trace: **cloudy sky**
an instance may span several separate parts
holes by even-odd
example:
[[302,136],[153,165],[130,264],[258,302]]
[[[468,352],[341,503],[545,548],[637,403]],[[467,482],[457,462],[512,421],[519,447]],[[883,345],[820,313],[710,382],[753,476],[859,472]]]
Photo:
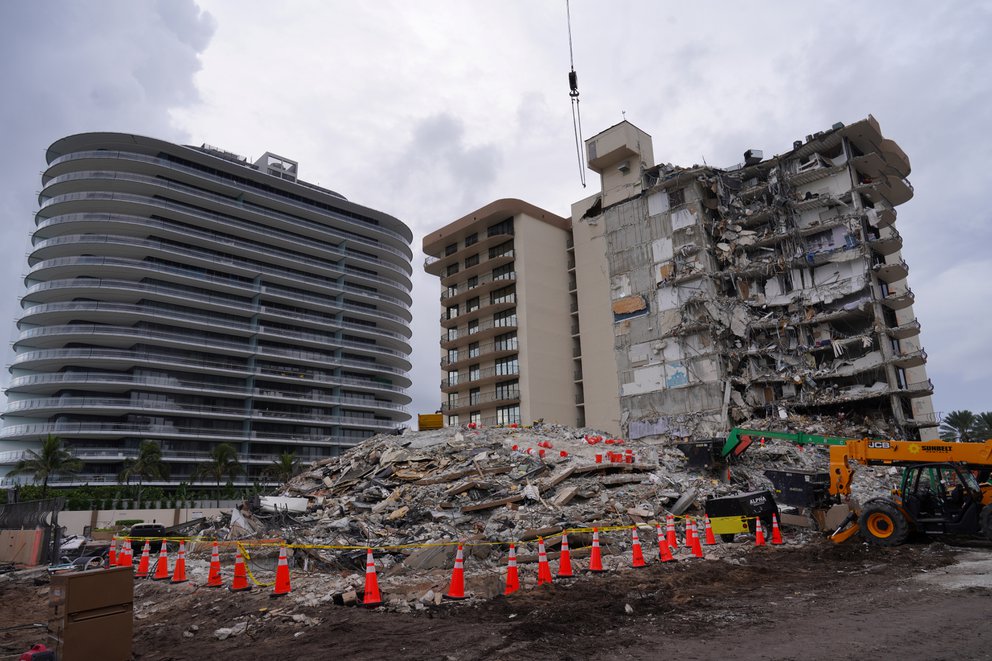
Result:
[[[439,404],[437,280],[423,274],[422,235],[500,197],[519,197],[561,215],[598,185],[592,172],[587,191],[579,183],[568,94],[569,50],[565,0],[504,0],[486,3],[457,0],[346,2],[335,0],[91,0],[3,0],[0,4],[0,70],[4,157],[0,179],[2,318],[12,337],[46,147],[59,137],[84,130],[133,132],[188,144],[208,143],[253,159],[268,150],[299,161],[301,178],[337,190],[353,201],[393,214],[411,226],[415,235],[414,412],[433,411]],[[874,115],[911,158],[916,198],[899,208],[899,222],[935,392],[935,410],[991,411],[992,327],[992,221],[988,195],[992,152],[991,2],[673,2],[572,0],[572,32],[586,138],[625,117],[653,136],[656,161],[682,164],[732,165],[751,147],[778,154],[809,133]]]

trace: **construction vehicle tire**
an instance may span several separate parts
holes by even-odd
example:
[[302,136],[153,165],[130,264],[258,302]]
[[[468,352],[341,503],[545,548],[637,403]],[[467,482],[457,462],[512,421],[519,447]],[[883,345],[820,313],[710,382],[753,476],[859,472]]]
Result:
[[867,502],[863,508],[859,520],[859,525],[862,536],[871,544],[881,546],[894,546],[902,544],[907,539],[909,532],[909,525],[904,516],[893,503],[882,499],[876,499]]
[[979,517],[980,526],[986,538],[990,541],[992,541],[992,504],[985,506],[981,511]]

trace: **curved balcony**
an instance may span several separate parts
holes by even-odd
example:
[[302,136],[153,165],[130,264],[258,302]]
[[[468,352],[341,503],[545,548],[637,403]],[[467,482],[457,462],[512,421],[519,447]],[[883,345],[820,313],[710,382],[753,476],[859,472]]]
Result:
[[108,346],[122,348],[129,347],[143,340],[154,340],[156,345],[165,347],[185,349],[194,348],[205,352],[248,356],[253,352],[247,340],[239,342],[176,332],[171,332],[121,326],[82,324],[69,324],[60,326],[51,326],[28,329],[20,332],[14,344],[15,348],[26,346],[34,348],[59,348],[71,341],[92,342],[94,336],[99,336],[102,343]]
[[454,328],[460,325],[465,325],[472,321],[481,320],[488,317],[492,317],[496,313],[511,309],[516,306],[516,294],[506,296],[504,300],[497,303],[487,303],[480,306],[471,311],[465,312],[449,319],[444,315],[441,316],[439,321],[442,328]]
[[[40,423],[8,426],[0,430],[0,439],[42,440],[53,434],[62,439],[89,438],[123,439],[132,437],[162,439],[186,439],[193,437],[204,440],[234,443],[253,442],[267,442],[283,444],[321,445],[329,443],[325,439],[336,438],[330,434],[318,436],[292,433],[222,430],[206,427],[175,427],[159,424],[117,423]],[[353,445],[360,439],[338,436],[339,440],[332,442]],[[382,422],[374,427],[385,429],[395,429],[395,422]],[[368,427],[366,424],[349,426]]]
[[906,278],[909,270],[908,265],[904,260],[901,259],[897,262],[887,262],[874,265],[872,270],[878,279],[890,284]]
[[247,321],[239,321],[230,318],[184,312],[153,306],[135,304],[87,301],[38,304],[27,308],[18,323],[42,324],[50,328],[66,328],[62,324],[81,319],[98,324],[151,322],[165,324],[171,323],[180,324],[184,328],[203,330],[248,337],[254,333],[253,325]]
[[468,246],[463,246],[452,253],[441,256],[428,256],[424,263],[424,269],[428,274],[439,276],[445,271],[448,265],[461,262],[467,257],[478,254],[487,253],[489,248],[496,246],[514,238],[514,234],[511,230],[497,232],[491,235],[487,235],[481,238],[475,243]]
[[474,353],[465,348],[457,352],[454,360],[445,357],[441,361],[441,367],[445,370],[454,370],[482,361],[489,361],[518,353],[520,348],[515,338],[512,342],[492,342],[480,345]]
[[[269,244],[242,240],[234,236],[201,230],[188,225],[180,225],[158,219],[120,214],[66,214],[47,219],[40,223],[34,235],[36,249],[43,244],[55,241],[60,238],[82,235],[89,237],[112,236],[147,236],[150,229],[160,230],[155,235],[205,249],[223,248],[225,253],[236,250],[249,255],[263,255],[280,261],[284,266],[293,267],[303,263],[315,270],[322,270],[334,273],[342,272],[338,262],[301,253],[296,249],[302,246],[310,246],[315,253],[336,255],[339,259],[356,260],[364,264],[381,265],[381,261],[359,255],[346,247],[333,246],[296,237],[291,241],[283,238],[284,249],[276,248]],[[48,233],[44,230],[62,226],[73,232]],[[399,288],[406,298],[395,300],[410,305],[408,289]],[[235,223],[231,223],[232,232],[239,230]],[[121,229],[134,231],[113,231]]]
[[898,367],[905,369],[922,366],[926,363],[927,355],[923,349],[915,349],[911,350],[900,350],[891,358],[892,363]]
[[[145,209],[149,215],[165,210],[181,214],[192,220],[204,220],[213,215],[194,208],[186,207],[165,201],[136,195],[117,193],[88,192],[86,193],[74,193],[52,197],[44,202],[38,216],[39,220],[49,217],[42,214],[46,210],[52,212],[48,216],[63,215],[59,210],[60,205],[68,207],[67,212],[78,211],[81,206],[79,202],[86,204],[95,203],[103,210],[111,206],[113,212],[122,212],[129,216],[135,207]],[[400,277],[393,279],[382,278],[375,275],[353,272],[340,267],[339,272],[356,277],[361,277],[371,282],[377,282],[409,293],[413,289],[408,275],[394,266],[382,263],[377,265],[395,271]],[[234,259],[225,255],[225,261]]]
[[191,187],[157,176],[148,176],[122,171],[107,171],[89,170],[60,175],[47,179],[38,200],[43,204],[48,197],[98,190],[109,192],[144,194],[153,197],[183,198],[185,204],[198,207],[202,205],[207,213],[206,205],[221,211],[233,211],[234,215],[229,217],[244,217],[241,232],[252,231],[259,226],[249,218],[277,219],[299,230],[308,230],[319,235],[360,243],[369,250],[375,250],[394,257],[393,264],[410,268],[411,253],[368,237],[375,229],[375,225],[361,233],[340,230],[325,223],[320,223],[300,218],[251,203],[242,198],[235,198],[206,191],[199,187]]
[[[306,283],[313,286],[334,290],[339,283],[331,278],[306,275],[291,268],[283,268],[267,263],[233,257],[210,250],[179,246],[159,241],[120,236],[98,235],[79,235],[59,237],[38,243],[29,257],[29,265],[33,267],[37,262],[59,258],[73,257],[89,250],[98,253],[114,252],[114,257],[127,257],[142,259],[148,256],[155,256],[173,261],[175,257],[182,257],[204,268],[213,270],[220,264],[243,278],[254,279],[260,272],[276,279],[280,278],[290,285]],[[399,311],[407,311],[408,306],[405,301],[383,294],[357,289],[361,294],[371,300],[393,306]],[[375,281],[388,285],[389,281],[377,276],[358,274],[341,267],[328,267],[323,270],[342,276]]]
[[189,167],[171,161],[140,153],[104,150],[74,151],[51,160],[43,184],[66,164],[73,164],[77,161],[92,160],[115,162],[122,161],[132,164],[146,164],[154,166],[147,171],[155,174],[161,169],[187,174],[194,180],[205,180],[255,196],[307,212],[323,215],[330,215],[336,220],[352,228],[359,233],[376,233],[395,239],[406,252],[404,254],[407,259],[412,259],[412,253],[409,246],[412,238],[385,226],[378,222],[374,224],[351,219],[344,212],[304,204],[281,195],[274,194],[255,186],[247,185],[231,178],[219,177],[203,170]]
[[[30,351],[17,354],[12,365],[25,369],[58,369],[68,363],[93,369],[128,369],[132,367],[143,367],[189,369],[199,372],[226,376],[243,377],[253,375],[296,385],[305,385],[311,382],[322,385],[341,386],[373,392],[383,392],[394,393],[409,404],[410,398],[404,391],[412,384],[402,372],[393,377],[404,385],[394,385],[384,381],[379,377],[364,379],[338,376],[302,367],[296,368],[259,366],[250,368],[245,362],[223,361],[218,357],[208,360],[195,360],[162,353],[133,351],[118,349],[71,348]],[[369,369],[367,364],[355,361],[358,367]],[[337,361],[338,364],[350,365],[353,361]]]
[[880,232],[878,236],[874,238],[870,236],[867,242],[868,246],[875,252],[883,256],[887,256],[898,252],[903,247],[903,241],[899,232],[894,228],[889,228]]
[[[289,301],[297,302],[303,300],[333,311],[341,309],[352,311],[377,319],[388,319],[396,321],[403,327],[410,322],[411,316],[409,309],[402,305],[389,306],[404,315],[338,301],[334,297],[318,294],[302,294],[296,290],[267,283],[259,284],[245,277],[232,276],[228,278],[215,275],[205,274],[195,268],[180,268],[153,262],[119,256],[111,257],[79,256],[50,259],[34,264],[26,280],[41,279],[50,281],[84,277],[98,278],[129,275],[137,279],[153,274],[178,278],[184,283],[196,286],[207,282],[239,292],[268,293],[281,296]],[[282,274],[288,285],[298,284],[319,287],[329,292],[355,294],[377,302],[384,301],[389,305],[388,297],[378,295],[361,289],[315,279]],[[256,267],[254,271],[268,270]]]
[[446,291],[442,293],[441,298],[442,303],[447,306],[458,304],[476,296],[483,296],[490,293],[492,290],[511,285],[516,284],[516,272],[511,272],[494,278],[491,276],[485,276],[480,278],[475,286],[469,288],[466,282],[459,292],[450,294]]
[[880,302],[889,309],[896,310],[903,309],[912,306],[915,300],[915,294],[907,287],[904,289],[889,289],[888,294],[884,294]]
[[447,334],[440,336],[441,347],[445,349],[453,348],[458,345],[470,343],[468,341],[480,341],[484,339],[488,339],[500,334],[511,332],[517,330],[517,322],[515,317],[510,320],[490,320],[479,324],[471,330],[467,327],[457,329],[457,337],[450,339]]
[[921,328],[920,322],[916,319],[914,319],[909,322],[893,327],[888,327],[884,330],[888,336],[895,339],[904,339],[916,336],[920,334]]
[[28,417],[46,417],[57,414],[118,415],[122,413],[148,413],[164,415],[178,415],[197,417],[243,419],[248,417],[244,407],[223,407],[196,405],[176,402],[140,401],[129,398],[61,397],[28,399],[9,402],[5,413]]
[[479,370],[474,375],[470,372],[465,372],[459,373],[458,382],[450,384],[446,381],[442,381],[440,385],[442,392],[448,393],[472,387],[477,387],[500,381],[511,379],[519,376],[519,370],[505,367],[493,367]]
[[443,403],[441,408],[443,413],[448,414],[457,414],[466,413],[473,409],[484,407],[490,408],[499,405],[503,405],[515,403],[519,403],[520,399],[520,390],[512,390],[500,396],[495,393],[489,393],[478,396],[474,398],[467,396],[459,398],[453,403]]

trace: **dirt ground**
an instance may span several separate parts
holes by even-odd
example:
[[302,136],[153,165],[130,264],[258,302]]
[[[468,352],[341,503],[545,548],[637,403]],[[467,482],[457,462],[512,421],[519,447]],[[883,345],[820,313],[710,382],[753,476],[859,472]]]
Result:
[[[174,586],[142,581],[136,588],[135,602],[157,602],[158,608],[146,609],[135,622],[134,659],[146,660],[339,658],[368,659],[511,659],[543,657],[561,659],[795,659],[992,659],[991,590],[992,546],[977,543],[966,547],[916,543],[892,549],[871,548],[858,542],[840,546],[818,541],[804,546],[753,549],[732,560],[690,560],[573,579],[486,601],[449,602],[409,614],[323,604],[307,608],[286,598],[272,600],[265,590],[237,594],[198,587],[192,583]],[[47,620],[47,581],[39,579],[0,582],[0,659],[25,650],[33,641],[42,640],[41,631],[9,628]],[[243,622],[248,626],[242,634],[219,641],[214,631]],[[294,590],[305,589],[307,577],[294,578]]]

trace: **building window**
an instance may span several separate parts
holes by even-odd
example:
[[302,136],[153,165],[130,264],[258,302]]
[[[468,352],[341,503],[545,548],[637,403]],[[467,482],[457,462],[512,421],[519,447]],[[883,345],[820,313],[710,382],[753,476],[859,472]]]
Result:
[[474,297],[466,302],[466,313],[470,313],[476,310],[480,307],[480,301],[479,297]]
[[456,318],[458,315],[458,306],[457,305],[453,306],[446,307],[446,319],[449,320]]
[[489,259],[494,259],[503,256],[513,256],[513,241],[511,240],[489,249]]
[[481,411],[474,411],[470,413],[470,423],[481,424]]
[[507,333],[499,335],[494,338],[494,351],[514,351],[518,349],[517,336],[514,331],[513,333]]
[[458,358],[458,351],[455,349],[449,349],[448,352],[447,357],[449,364],[452,363],[457,362]]
[[458,289],[457,285],[451,285],[447,287],[446,293],[446,297],[452,297],[457,295]]
[[518,360],[516,356],[513,356],[495,360],[495,373],[500,376],[507,375],[518,375]]
[[467,284],[467,288],[470,289],[474,288],[479,285],[479,280],[478,276],[473,276],[468,279]]
[[507,381],[498,382],[495,387],[496,400],[501,400],[514,399],[519,397],[519,381],[516,379]]
[[448,418],[448,425],[451,426],[457,426],[459,423],[459,416],[457,415],[449,415]]
[[491,237],[502,234],[506,234],[513,235],[513,219],[512,217],[491,226],[487,229],[487,236]]
[[472,388],[469,393],[469,405],[479,405],[481,400],[481,388]]
[[685,188],[674,190],[668,192],[669,207],[672,208],[685,204]]
[[490,300],[491,304],[512,303],[515,301],[515,287],[512,285],[498,289],[490,293]]
[[448,372],[447,385],[449,386],[453,386],[457,385],[458,381],[458,373],[459,372],[455,371]]
[[446,276],[450,277],[458,273],[459,269],[459,265],[456,263],[450,264],[447,268],[446,272]]
[[471,320],[468,325],[467,334],[470,335],[477,333],[479,330],[479,320]]
[[513,406],[501,407],[497,408],[497,415],[496,420],[497,424],[505,425],[512,424],[520,424],[520,408],[518,404]]
[[466,269],[474,266],[478,264],[480,260],[479,255],[480,254],[476,254],[466,258],[464,263]]
[[468,247],[478,242],[478,233],[473,233],[465,238],[464,243],[465,247]]
[[469,366],[469,381],[475,381],[479,379],[481,370],[479,364],[475,364]]
[[495,268],[492,273],[492,279],[495,281],[515,278],[514,265],[512,261],[511,263]]
[[456,393],[450,393],[447,395],[448,401],[448,405],[449,409],[457,408],[458,404],[458,397]]
[[457,244],[450,244],[445,247],[444,254],[445,256],[449,256],[453,254],[457,251]]
[[456,340],[458,336],[457,328],[448,328],[447,331],[447,340],[452,341]]
[[480,346],[478,342],[474,342],[469,344],[468,350],[468,354],[469,358],[477,358],[480,354]]
[[517,321],[515,309],[512,309],[496,313],[493,317],[493,325],[497,327],[513,327],[517,326]]

